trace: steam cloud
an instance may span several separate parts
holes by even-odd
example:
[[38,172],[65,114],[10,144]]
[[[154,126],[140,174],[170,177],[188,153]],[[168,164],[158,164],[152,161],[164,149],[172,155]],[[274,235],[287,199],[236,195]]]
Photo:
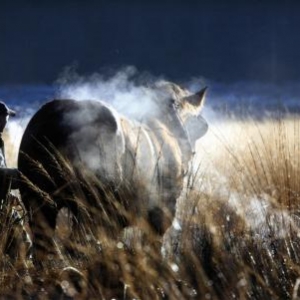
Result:
[[137,72],[135,68],[131,67],[128,67],[118,72],[114,76],[107,78],[99,74],[95,74],[87,78],[80,77],[73,73],[68,73],[63,75],[64,77],[58,81],[61,85],[59,93],[59,98],[82,100],[99,100],[109,104],[117,110],[117,111],[131,119],[139,120],[146,116],[155,115],[158,109],[157,105],[153,100],[156,96],[155,92],[150,86],[156,83],[149,75],[141,76],[137,79]]
[[[128,67],[118,71],[110,76],[102,75],[97,73],[87,77],[80,76],[70,68],[63,72],[57,82],[56,91],[53,91],[55,98],[63,99],[88,100],[96,100],[105,102],[115,109],[119,113],[133,120],[142,120],[146,117],[155,117],[159,111],[160,107],[159,102],[162,96],[157,94],[158,93],[154,86],[163,81],[165,81],[163,77],[154,77],[145,73],[140,73],[133,67]],[[13,144],[14,148],[18,150],[22,135],[24,130],[28,122],[40,104],[36,100],[30,108],[19,107],[21,114],[18,114],[19,118],[17,120],[11,119],[8,125],[8,132]],[[184,84],[185,87],[191,87],[191,91],[197,91],[200,89],[199,83],[203,84],[203,80],[198,82],[198,85],[195,80],[188,84]],[[206,107],[205,111],[207,115],[214,115]],[[49,98],[44,100],[45,102],[53,97]]]
[[[122,114],[129,118],[138,120],[157,112],[157,104],[152,100],[157,96],[151,86],[165,79],[161,77],[154,77],[146,73],[141,74],[133,67],[127,67],[110,76],[97,74],[86,77],[80,76],[70,68],[63,72],[54,87],[44,86],[32,86],[9,90],[5,87],[0,87],[0,96],[12,106],[18,113],[17,119],[11,118],[8,124],[8,132],[12,143],[17,152],[23,132],[28,122],[40,105],[53,98],[70,98],[80,100],[101,100],[109,104]],[[207,99],[202,114],[209,124],[219,124],[226,120],[228,116],[241,117],[245,114],[252,118],[272,116],[272,112],[276,111],[296,113],[300,112],[299,97],[300,91],[298,83],[292,82],[282,85],[278,85],[255,82],[240,82],[229,84],[223,84],[198,77],[181,84],[192,92],[196,92],[205,85],[209,87]]]

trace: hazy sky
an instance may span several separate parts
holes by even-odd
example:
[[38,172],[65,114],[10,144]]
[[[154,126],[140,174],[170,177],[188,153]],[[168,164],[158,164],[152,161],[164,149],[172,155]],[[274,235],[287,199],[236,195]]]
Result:
[[105,73],[123,66],[134,65],[141,71],[147,71],[154,75],[163,75],[170,79],[184,80],[200,76],[220,82],[234,82],[248,80],[277,83],[300,79],[300,3],[288,1],[180,1],[156,0],[150,1],[109,0],[89,1],[62,1],[25,0],[23,1],[0,1],[0,84],[29,83],[53,83],[66,66],[77,65],[77,71],[81,74],[89,74],[95,72]]

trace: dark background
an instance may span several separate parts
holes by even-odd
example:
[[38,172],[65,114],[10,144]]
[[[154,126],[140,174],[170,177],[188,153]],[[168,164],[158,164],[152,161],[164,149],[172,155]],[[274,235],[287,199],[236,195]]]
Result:
[[0,84],[53,83],[66,66],[76,65],[78,73],[83,75],[98,72],[103,73],[129,65],[135,65],[139,71],[147,71],[154,75],[162,75],[172,80],[182,80],[200,76],[219,82],[229,83],[247,80],[279,84],[300,79],[300,3],[289,1],[174,1],[163,0],[159,1],[108,1],[78,1],[0,1]]

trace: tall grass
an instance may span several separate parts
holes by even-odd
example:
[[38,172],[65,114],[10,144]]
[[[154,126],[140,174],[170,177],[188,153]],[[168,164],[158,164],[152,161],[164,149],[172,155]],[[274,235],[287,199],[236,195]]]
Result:
[[[93,228],[92,233],[88,230],[92,223],[80,225],[80,232],[84,234],[85,244],[73,236],[73,231],[70,224],[75,222],[65,209],[60,213],[56,230],[56,238],[61,249],[66,268],[51,268],[39,270],[31,263],[30,257],[23,258],[26,264],[22,264],[17,260],[1,252],[0,293],[3,297],[35,298],[118,299],[299,299],[300,263],[299,225],[300,169],[299,147],[300,141],[300,120],[294,116],[263,121],[239,120],[224,121],[216,126],[212,126],[207,134],[198,142],[196,154],[191,165],[192,172],[186,177],[186,185],[178,202],[176,219],[161,241],[142,223],[137,227],[125,229],[120,235],[111,235],[100,228]],[[9,228],[2,226],[2,240],[8,239]],[[73,256],[63,248],[73,249]]]

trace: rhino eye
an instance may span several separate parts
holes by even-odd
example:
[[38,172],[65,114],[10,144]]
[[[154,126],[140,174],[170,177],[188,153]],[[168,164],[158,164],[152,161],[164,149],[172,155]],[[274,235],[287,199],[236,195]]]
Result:
[[175,109],[179,109],[180,107],[180,103],[177,101],[173,99],[171,99],[171,103],[170,101],[172,107]]

